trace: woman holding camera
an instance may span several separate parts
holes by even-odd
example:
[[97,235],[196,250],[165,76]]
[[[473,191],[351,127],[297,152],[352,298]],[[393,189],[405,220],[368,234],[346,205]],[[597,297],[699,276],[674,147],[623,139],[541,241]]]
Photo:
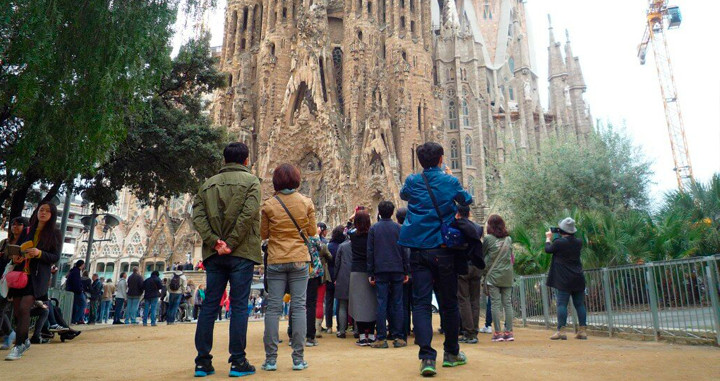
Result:
[[557,232],[560,236],[553,240],[554,233],[552,229],[546,233],[545,252],[553,255],[547,281],[548,286],[556,289],[557,309],[557,332],[549,339],[554,340],[567,340],[567,336],[563,332],[567,319],[567,306],[571,296],[580,325],[575,339],[587,339],[586,326],[586,309],[584,303],[585,280],[580,258],[582,246],[582,241],[574,236],[577,231],[574,220],[568,217],[559,222]]
[[[512,242],[503,219],[499,215],[493,214],[488,218],[486,232],[487,233],[483,239],[483,252],[487,269],[485,281],[491,299],[491,303],[494,332],[492,338],[492,342],[514,341],[512,325],[513,315],[511,300],[514,272],[513,268],[514,258],[512,252]],[[500,319],[504,309],[505,321],[505,330],[501,331]]]
[[42,202],[31,220],[29,228],[22,234],[18,242],[24,247],[30,246],[24,252],[24,256],[17,256],[13,258],[14,270],[25,274],[27,281],[23,288],[13,288],[9,290],[8,298],[13,298],[14,315],[17,322],[15,345],[7,356],[5,360],[16,360],[21,358],[23,354],[29,347],[28,334],[30,319],[30,311],[36,300],[47,300],[47,296],[51,271],[51,265],[57,262],[62,248],[61,233],[56,226],[57,212],[56,206],[49,202]]

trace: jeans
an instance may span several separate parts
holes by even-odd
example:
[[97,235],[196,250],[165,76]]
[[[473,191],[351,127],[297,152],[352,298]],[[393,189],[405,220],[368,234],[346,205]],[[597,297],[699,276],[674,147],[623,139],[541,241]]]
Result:
[[584,291],[569,292],[560,290],[556,290],[558,322],[558,330],[567,325],[567,308],[570,297],[571,297],[576,311],[580,326],[586,326],[586,308],[584,304]]
[[73,303],[72,318],[72,324],[76,324],[84,322],[84,314],[85,300],[85,296],[83,292],[74,293]]
[[154,327],[156,324],[156,313],[159,297],[154,298],[146,299],[145,302],[145,307],[143,313],[143,325],[147,324],[148,315],[150,315],[151,323]]
[[[267,266],[266,277],[268,286],[266,314],[264,318],[265,328],[263,339],[267,361],[276,361],[279,341],[279,317],[281,313],[282,303],[286,288],[288,288],[291,295],[291,317],[293,327],[291,341],[293,350],[292,355],[293,360],[298,361],[303,360],[307,321],[306,293],[308,289],[308,263],[302,262],[272,264]],[[314,315],[314,303],[312,310]]]
[[197,319],[199,315],[200,310],[202,306],[203,305],[197,304],[196,303],[193,307],[193,319]]
[[123,307],[125,300],[126,299],[120,298],[115,298],[115,303],[114,312],[113,323],[120,323],[121,316]]
[[386,321],[389,316],[391,325],[390,332],[395,338],[400,338],[405,339],[403,324],[403,286],[404,274],[400,273],[379,273],[375,275],[377,302],[376,320],[377,324],[377,340],[385,340],[387,336],[387,332]]
[[101,303],[100,314],[99,321],[102,322],[107,323],[112,303],[112,300],[103,300]]
[[7,299],[0,296],[0,337],[9,335],[12,331],[12,327],[10,321],[9,312],[9,308],[7,307],[10,303]]
[[349,299],[337,299],[337,333],[345,333],[347,329],[348,325],[348,307]]
[[140,297],[133,296],[129,296],[127,300],[127,306],[125,316],[125,324],[137,324],[138,310],[140,301]]
[[457,275],[454,255],[447,250],[438,248],[429,250],[412,250],[410,258],[411,270],[413,281],[412,289],[413,303],[413,316],[415,339],[415,343],[420,347],[419,356],[421,360],[425,359],[436,360],[437,353],[432,347],[432,300],[433,286],[434,284],[438,294],[439,307],[441,318],[441,325],[445,331],[444,352],[455,355],[459,353],[458,335],[459,331],[459,312],[457,298]]
[[458,276],[458,300],[461,318],[462,329],[467,337],[477,337],[479,327],[480,305],[481,275],[481,270],[474,266],[469,266],[468,274]]
[[486,310],[485,323],[485,327],[490,327],[492,324],[492,305],[491,298],[487,296]]
[[213,334],[215,321],[220,307],[220,301],[229,281],[230,284],[230,297],[233,316],[229,325],[229,349],[230,355],[229,362],[245,360],[245,354],[248,318],[246,307],[253,278],[254,262],[244,258],[228,255],[212,255],[203,262],[206,270],[206,288],[205,292],[206,298],[203,303],[198,319],[195,337],[195,344],[198,354],[195,360],[196,364],[208,364],[212,359],[211,351],[213,344]]
[[95,324],[95,323],[100,321],[100,304],[101,300],[99,299],[91,299],[90,302],[90,313],[88,323],[91,324]]
[[490,295],[492,302],[492,311],[494,332],[501,332],[501,327],[500,323],[501,311],[504,310],[505,326],[505,331],[512,331],[513,312],[511,303],[512,287],[502,287],[488,286]]
[[403,285],[403,321],[404,337],[408,337],[411,332],[411,316],[413,308],[412,307],[412,278],[411,277],[408,282]]
[[335,285],[331,282],[326,282],[325,301],[324,299],[325,304],[324,313],[326,324],[326,328],[331,329],[333,326],[333,322],[335,298],[334,297]]
[[179,307],[183,294],[181,293],[169,293],[169,304],[166,321],[169,325],[175,322],[178,313]]

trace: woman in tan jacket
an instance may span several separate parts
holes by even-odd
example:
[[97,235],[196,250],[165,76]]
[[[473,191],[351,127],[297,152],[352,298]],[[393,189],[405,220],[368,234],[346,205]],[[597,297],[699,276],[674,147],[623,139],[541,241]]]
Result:
[[293,370],[303,370],[308,366],[304,359],[304,349],[307,325],[306,318],[306,292],[308,280],[310,256],[306,242],[308,238],[317,234],[314,205],[310,199],[297,192],[300,182],[300,172],[294,165],[282,164],[274,170],[273,177],[274,195],[263,203],[261,210],[261,238],[268,241],[265,276],[267,281],[267,308],[265,318],[264,343],[267,357],[261,369],[268,371],[276,370],[277,352],[279,340],[279,318],[281,314],[283,297],[287,288],[292,296],[291,303],[292,326]]

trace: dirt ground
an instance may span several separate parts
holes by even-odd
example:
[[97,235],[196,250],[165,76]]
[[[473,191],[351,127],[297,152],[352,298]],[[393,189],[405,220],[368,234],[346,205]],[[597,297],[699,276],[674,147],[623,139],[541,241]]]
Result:
[[[720,380],[720,348],[674,345],[664,343],[640,342],[591,336],[588,341],[573,340],[553,342],[547,339],[552,332],[538,329],[517,329],[515,343],[491,343],[488,335],[482,335],[480,344],[461,346],[470,361],[467,365],[455,368],[438,368],[438,379],[473,380],[488,376],[497,379],[530,380],[578,379],[583,380],[630,380],[653,379],[676,380]],[[0,380],[120,380],[135,379],[156,380],[192,378],[195,352],[193,339],[196,325],[187,323],[171,326],[162,324],[157,327],[98,326],[86,331],[73,341],[62,344],[57,339],[49,344],[32,346],[22,359],[14,362],[0,361]],[[311,367],[301,372],[292,372],[288,340],[281,344],[277,372],[264,372],[259,369],[264,357],[262,338],[263,322],[250,322],[248,333],[248,359],[258,370],[257,374],[248,378],[307,380],[397,380],[420,379],[416,345],[400,349],[376,349],[355,347],[354,340],[323,336],[318,347],[306,349],[306,359]],[[227,377],[228,323],[216,323],[215,336],[214,365],[218,373],[209,379]],[[435,335],[434,345],[442,359],[442,335]]]

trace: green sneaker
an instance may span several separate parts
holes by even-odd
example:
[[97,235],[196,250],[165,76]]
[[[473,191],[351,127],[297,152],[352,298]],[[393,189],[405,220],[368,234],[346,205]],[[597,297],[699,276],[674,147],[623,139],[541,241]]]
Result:
[[436,360],[425,359],[421,361],[421,363],[420,372],[423,377],[431,377],[436,375],[437,374],[436,367]]
[[449,353],[445,352],[443,362],[443,367],[454,367],[467,364],[467,358],[461,350],[457,355],[453,355]]

